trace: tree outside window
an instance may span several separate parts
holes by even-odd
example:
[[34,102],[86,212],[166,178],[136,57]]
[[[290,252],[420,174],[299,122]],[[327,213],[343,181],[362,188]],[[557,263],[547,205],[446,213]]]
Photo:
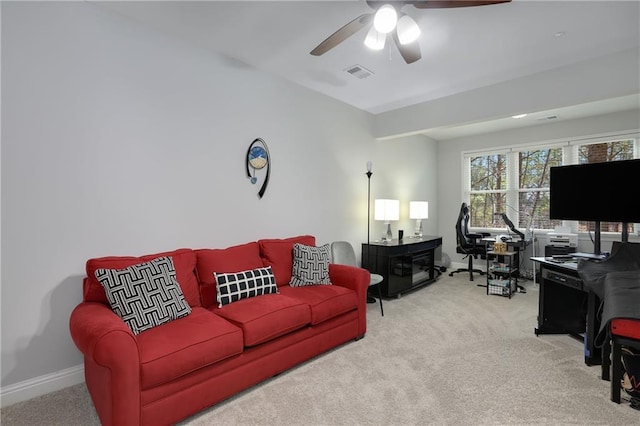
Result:
[[475,227],[494,227],[496,220],[494,213],[499,212],[497,209],[506,205],[507,176],[507,162],[506,155],[502,154],[493,154],[491,155],[472,157],[470,163],[471,190],[470,197],[470,226]]

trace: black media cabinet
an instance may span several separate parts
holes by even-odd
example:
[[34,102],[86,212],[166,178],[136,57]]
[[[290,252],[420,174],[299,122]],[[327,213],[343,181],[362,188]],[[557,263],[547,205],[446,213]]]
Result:
[[380,241],[362,244],[362,267],[373,273],[382,275],[384,279],[381,284],[381,292],[384,297],[400,297],[401,294],[433,282],[437,277],[435,269],[436,252],[440,252],[442,244],[442,237],[434,236],[424,236],[419,238],[413,237],[407,237],[402,240]]

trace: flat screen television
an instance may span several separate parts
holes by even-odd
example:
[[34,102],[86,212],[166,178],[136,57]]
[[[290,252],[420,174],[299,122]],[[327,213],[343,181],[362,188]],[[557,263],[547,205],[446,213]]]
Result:
[[550,168],[550,219],[590,221],[634,223],[640,223],[640,159],[554,167]]

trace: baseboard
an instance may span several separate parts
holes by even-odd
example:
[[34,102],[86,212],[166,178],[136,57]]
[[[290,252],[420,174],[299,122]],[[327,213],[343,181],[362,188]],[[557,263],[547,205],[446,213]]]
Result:
[[82,364],[56,372],[41,376],[1,388],[0,395],[1,408],[20,402],[25,401],[55,391],[84,382],[84,369]]

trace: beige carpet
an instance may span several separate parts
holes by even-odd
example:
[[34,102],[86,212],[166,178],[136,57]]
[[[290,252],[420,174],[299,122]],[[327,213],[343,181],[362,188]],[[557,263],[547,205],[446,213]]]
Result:
[[[447,425],[586,425],[621,425],[640,424],[640,411],[631,409],[626,401],[619,405],[609,401],[610,383],[600,380],[600,366],[587,367],[584,363],[582,343],[565,335],[535,336],[538,292],[531,282],[524,282],[529,292],[517,294],[511,299],[485,294],[485,288],[469,282],[467,275],[459,275],[452,277],[444,276],[434,284],[396,299],[384,301],[385,317],[380,316],[379,304],[368,304],[368,332],[364,339],[344,345],[184,421],[181,425],[418,425],[430,424]],[[78,385],[29,401],[2,409],[2,425],[90,425],[99,424],[84,385]]]

